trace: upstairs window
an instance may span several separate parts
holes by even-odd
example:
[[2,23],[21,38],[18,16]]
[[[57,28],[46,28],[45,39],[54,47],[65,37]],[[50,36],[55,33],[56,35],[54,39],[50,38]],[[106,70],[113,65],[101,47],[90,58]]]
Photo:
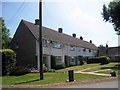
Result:
[[53,45],[54,43],[53,47],[56,48],[61,48],[62,46],[62,44],[57,42],[53,41]]
[[48,46],[47,43],[48,45],[47,40],[43,40],[43,46],[46,47]]
[[74,46],[70,46],[70,51],[75,51],[75,47]]
[[91,52],[90,48],[89,51],[90,52]]
[[86,52],[86,49],[84,47],[83,51]]

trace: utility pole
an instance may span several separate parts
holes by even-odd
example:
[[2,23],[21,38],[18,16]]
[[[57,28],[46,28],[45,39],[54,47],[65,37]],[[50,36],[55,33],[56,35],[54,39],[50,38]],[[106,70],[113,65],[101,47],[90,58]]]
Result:
[[39,66],[40,64],[40,80],[43,80],[43,64],[42,51],[43,50],[42,47],[42,0],[39,0],[39,52],[40,62]]

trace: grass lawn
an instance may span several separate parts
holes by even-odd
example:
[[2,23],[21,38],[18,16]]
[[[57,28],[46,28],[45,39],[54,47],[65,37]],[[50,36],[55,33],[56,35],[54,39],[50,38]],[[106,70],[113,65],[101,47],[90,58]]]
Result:
[[86,64],[86,63],[83,65],[75,66],[69,67],[64,69],[56,70],[56,72],[60,72],[58,71],[63,72],[68,72],[68,70],[72,70],[76,71],[84,69],[91,67],[94,67],[100,65],[100,63],[92,64]]
[[[40,76],[39,73],[32,73],[28,74],[20,76],[3,76],[2,79],[2,85],[39,85],[50,84],[61,83],[65,83],[68,78],[68,74],[66,73],[44,73],[44,80],[38,80]],[[76,81],[91,80],[96,79],[107,78],[104,76],[89,75],[86,74],[74,74],[74,78]]]
[[[38,73],[30,73],[25,75],[19,76],[3,76],[2,79],[2,85],[40,85],[49,84],[62,83],[66,83],[66,82],[68,78],[68,74],[66,73],[44,73],[44,80],[37,80],[40,78],[40,74]],[[106,78],[106,76],[89,75],[87,74],[74,74],[74,79],[79,82],[81,81],[88,80],[99,79]],[[57,72],[61,71],[62,72],[68,72],[68,70],[72,70],[71,69],[75,71],[81,70],[86,68],[93,67],[100,65],[101,64],[83,64],[85,65],[74,66],[63,69],[57,70],[55,71]],[[109,69],[118,70],[118,63],[112,63],[105,65],[101,65],[101,67],[99,67],[92,69],[86,71],[94,71],[98,70]],[[107,73],[109,73],[108,71]]]
[[[99,70],[112,69],[112,71],[114,70],[115,71],[119,69],[118,66],[120,66],[120,64],[118,63],[108,63],[110,64],[102,65],[99,67],[98,67],[84,71],[85,72],[98,71]],[[110,73],[111,70],[109,71]]]

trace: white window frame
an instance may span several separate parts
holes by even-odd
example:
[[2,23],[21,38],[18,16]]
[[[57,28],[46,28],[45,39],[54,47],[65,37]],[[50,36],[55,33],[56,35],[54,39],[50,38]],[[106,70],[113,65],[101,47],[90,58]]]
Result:
[[43,40],[43,46],[46,47],[48,46],[48,40]]
[[75,51],[75,46],[70,46],[70,51]]
[[62,48],[62,44],[58,42],[54,41],[53,42],[53,48],[56,48],[61,49]]
[[74,63],[75,61],[75,57],[71,57],[70,60],[71,63]]
[[62,63],[62,56],[57,56],[55,57],[56,63],[56,65],[61,65]]

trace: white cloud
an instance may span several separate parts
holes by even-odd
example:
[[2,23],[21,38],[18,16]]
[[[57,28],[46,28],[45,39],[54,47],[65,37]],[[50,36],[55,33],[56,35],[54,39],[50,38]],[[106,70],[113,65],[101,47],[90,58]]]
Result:
[[[78,36],[82,35],[88,42],[91,38],[96,45],[103,44],[104,44],[108,41],[111,46],[117,46],[117,39],[119,38],[116,38],[115,31],[114,32],[112,24],[104,22],[101,14],[102,8],[103,3],[107,3],[110,1],[108,0],[104,0],[104,2],[99,0],[72,0],[69,2],[62,2],[58,4],[51,9],[54,9],[54,11],[55,12],[50,12],[52,17],[52,22],[53,20],[55,24],[56,20],[58,23],[56,25],[60,24],[64,29],[65,27],[65,33],[66,31],[69,35],[70,34],[74,32],[77,33],[77,37]],[[54,21],[53,19],[54,17]],[[53,14],[54,13],[54,16]]]

